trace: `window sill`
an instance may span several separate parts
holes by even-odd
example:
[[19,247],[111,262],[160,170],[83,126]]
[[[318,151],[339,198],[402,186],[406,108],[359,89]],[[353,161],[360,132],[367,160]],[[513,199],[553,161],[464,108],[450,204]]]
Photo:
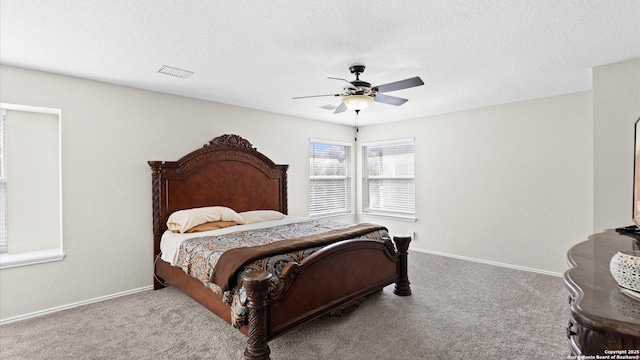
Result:
[[365,217],[375,217],[396,220],[410,222],[416,222],[417,218],[413,215],[388,214],[382,213],[374,213],[364,212],[360,214],[360,216]]
[[50,250],[45,250],[21,253],[13,254],[0,254],[0,270],[10,268],[31,265],[56,261],[61,261],[65,256],[61,249],[52,249]]
[[348,217],[353,216],[356,214],[352,212],[346,213],[342,212],[344,213],[331,213],[327,214],[315,215],[309,216],[310,218],[317,219],[327,219],[331,218]]

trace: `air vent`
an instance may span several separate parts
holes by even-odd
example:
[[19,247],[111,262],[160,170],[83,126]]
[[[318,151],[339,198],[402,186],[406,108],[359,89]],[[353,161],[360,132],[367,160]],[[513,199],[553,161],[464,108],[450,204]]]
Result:
[[173,67],[164,65],[162,65],[156,72],[167,75],[174,76],[172,77],[186,78],[192,75],[194,73],[193,72]]

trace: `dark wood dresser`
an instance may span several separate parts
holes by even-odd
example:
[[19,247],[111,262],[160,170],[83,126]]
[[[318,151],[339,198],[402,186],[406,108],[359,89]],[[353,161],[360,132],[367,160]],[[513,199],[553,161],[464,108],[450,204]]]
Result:
[[622,350],[616,354],[640,355],[640,302],[623,294],[609,269],[611,258],[619,251],[640,250],[640,242],[632,237],[618,234],[613,229],[602,233],[591,235],[588,240],[573,246],[568,252],[568,261],[571,267],[564,275],[564,280],[570,292],[569,300],[571,315],[567,328],[567,337],[569,338],[572,355],[612,355],[614,350]]

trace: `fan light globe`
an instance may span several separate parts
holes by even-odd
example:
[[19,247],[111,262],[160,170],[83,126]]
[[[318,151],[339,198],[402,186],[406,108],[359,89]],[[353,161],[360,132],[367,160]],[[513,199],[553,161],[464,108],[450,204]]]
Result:
[[349,95],[351,96],[346,96],[342,98],[343,103],[347,106],[347,108],[353,111],[358,111],[366,109],[374,100],[373,97],[365,95]]

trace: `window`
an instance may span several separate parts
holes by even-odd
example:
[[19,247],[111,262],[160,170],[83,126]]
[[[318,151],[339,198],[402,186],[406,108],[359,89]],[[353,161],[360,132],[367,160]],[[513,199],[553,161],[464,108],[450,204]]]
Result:
[[310,140],[309,145],[310,171],[310,216],[317,217],[351,213],[351,146],[347,144],[317,140]]
[[3,113],[0,136],[1,150],[0,158],[2,175],[0,181],[0,234],[1,240],[0,269],[43,262],[61,260],[64,256],[62,249],[60,132],[60,110],[2,103],[0,107]]
[[363,160],[363,213],[367,214],[391,216],[415,220],[414,150],[414,139],[409,139],[398,140],[363,144],[362,148]]

